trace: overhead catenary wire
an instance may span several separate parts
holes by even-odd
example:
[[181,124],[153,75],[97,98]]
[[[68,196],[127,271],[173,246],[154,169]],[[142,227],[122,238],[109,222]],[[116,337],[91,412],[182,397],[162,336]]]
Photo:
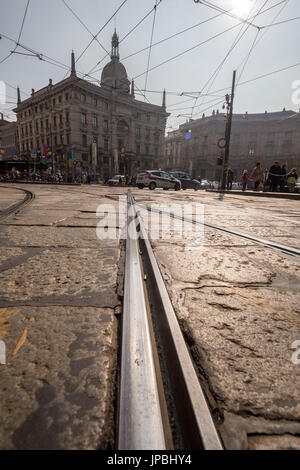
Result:
[[91,36],[95,38],[95,40],[105,52],[109,54],[109,53],[105,47],[101,44],[97,36],[96,38],[93,33],[91,31],[87,26],[75,12],[67,3],[65,0],[61,0],[66,7],[81,24],[89,33]]
[[[147,16],[150,16],[154,9],[158,7],[162,1],[163,0],[159,0],[158,3],[155,3],[154,7],[149,10],[146,15],[143,16],[141,20],[139,20],[137,24],[128,32],[121,38],[119,43],[121,44],[128,37],[149,17]],[[89,74],[93,73],[93,74],[98,72],[102,70],[102,68],[95,70],[94,69],[107,58],[110,54],[111,53],[107,53],[104,57],[97,62],[95,66],[92,67],[88,73]]]
[[25,10],[23,17],[21,26],[14,50],[9,53],[5,58],[0,61],[0,64],[4,63],[16,50],[22,34],[25,21],[27,14],[28,9],[30,2],[30,0],[27,0],[27,2]]
[[148,76],[150,64],[151,54],[153,39],[155,25],[157,9],[157,0],[156,1],[154,11],[153,21],[152,26],[150,42],[148,57],[147,63],[147,67],[145,79],[145,90],[147,87]]

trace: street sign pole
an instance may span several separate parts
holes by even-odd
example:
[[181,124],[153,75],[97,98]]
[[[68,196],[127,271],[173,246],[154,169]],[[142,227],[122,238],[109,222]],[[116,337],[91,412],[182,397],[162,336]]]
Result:
[[231,132],[232,122],[233,110],[234,96],[235,88],[236,74],[236,70],[235,72],[234,70],[233,75],[231,98],[227,96],[226,97],[227,102],[229,111],[228,117],[226,125],[226,133],[225,138],[226,142],[225,153],[223,161],[222,176],[221,185],[221,189],[224,190],[226,189],[226,180],[228,167],[230,148]]

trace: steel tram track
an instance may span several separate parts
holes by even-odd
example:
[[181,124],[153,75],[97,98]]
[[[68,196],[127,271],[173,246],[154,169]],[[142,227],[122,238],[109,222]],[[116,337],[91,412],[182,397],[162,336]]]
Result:
[[[143,221],[135,209],[133,198],[129,191],[127,205],[127,232],[123,313],[122,324],[121,373],[119,403],[118,436],[118,450],[152,450],[191,449],[222,450],[222,445],[192,361],[146,233]],[[143,235],[138,239],[138,231]]]
[[209,228],[220,231],[239,237],[253,241],[257,243],[273,249],[279,250],[290,255],[296,256],[300,256],[300,249],[268,240],[248,234],[237,231],[205,222],[201,221],[191,218],[178,215],[171,212],[166,211],[158,209],[136,202],[135,201],[135,206],[140,207],[148,211],[156,212],[160,214],[164,214],[176,219],[193,224],[202,225]]
[[[290,246],[282,244],[248,234],[223,227],[189,218],[177,215],[170,212],[165,211],[157,210],[141,203],[135,201],[135,205],[149,211],[152,210],[152,211],[171,216],[172,217],[189,223],[202,225],[212,229],[224,232],[242,238],[250,240],[269,248],[275,249],[290,255],[295,256],[300,256],[300,249]],[[118,200],[117,196],[103,195],[100,197],[103,197],[114,200],[114,201]],[[87,192],[88,191],[80,191],[91,196],[95,196],[99,197],[101,196],[99,194]]]
[[21,188],[13,187],[9,186],[0,186],[4,188],[14,189],[25,192],[25,196],[24,199],[4,210],[0,212],[0,223],[4,222],[7,218],[23,209],[26,206],[34,199],[34,195],[31,191]]

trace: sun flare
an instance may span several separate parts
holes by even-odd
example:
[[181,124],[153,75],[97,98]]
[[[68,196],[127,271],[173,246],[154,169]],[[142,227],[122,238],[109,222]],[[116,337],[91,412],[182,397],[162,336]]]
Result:
[[253,0],[231,0],[232,6],[232,13],[236,14],[238,16],[244,17],[248,15],[250,13],[254,3]]

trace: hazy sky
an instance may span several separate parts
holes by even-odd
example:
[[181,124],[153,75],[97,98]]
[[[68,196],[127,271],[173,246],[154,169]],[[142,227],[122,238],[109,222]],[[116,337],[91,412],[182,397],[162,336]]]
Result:
[[[259,31],[252,26],[239,26],[240,20],[222,14],[217,18],[196,27],[185,33],[152,48],[149,69],[218,34],[218,37],[149,72],[147,90],[162,92],[165,87],[168,92],[196,92],[201,90],[228,53],[239,33],[245,33],[225,62],[214,82],[206,87],[205,91],[217,96],[199,98],[197,102],[192,100],[176,105],[191,98],[167,94],[168,111],[172,113],[167,124],[175,128],[191,115],[191,108],[195,103],[194,118],[201,116],[204,109],[210,107],[205,112],[210,115],[213,109],[221,108],[223,103],[217,104],[226,92],[214,92],[231,85],[233,69],[243,70],[241,64],[250,51],[253,41],[257,40],[242,75],[241,82],[300,62],[299,46],[300,42],[299,19]],[[30,0],[29,6],[20,41],[24,45],[64,64],[70,65],[70,56],[73,48],[77,59],[93,38],[72,14],[62,0]],[[236,89],[235,112],[259,112],[280,110],[284,107],[298,111],[299,106],[292,103],[292,83],[300,78],[300,66],[241,86]],[[30,93],[32,88],[37,90],[47,84],[50,77],[56,83],[65,77],[65,71],[36,57],[26,56],[14,53],[0,65],[0,79],[13,86],[19,85],[22,91]],[[153,37],[153,44],[165,38],[217,15],[217,11],[191,0],[162,0],[157,9]],[[116,16],[98,36],[100,42],[109,52],[111,48],[111,38],[115,24],[121,40],[153,7],[156,0],[127,0]],[[105,24],[124,0],[65,0],[91,32],[95,35]],[[0,0],[0,33],[17,40],[28,0]],[[154,15],[153,11],[143,23],[120,44],[121,59],[150,45]],[[274,19],[278,22],[300,16],[300,0],[288,0],[252,20],[257,26],[269,25]],[[250,6],[252,18],[260,9],[264,10],[278,4],[281,0],[209,0],[214,4],[229,9],[237,15],[248,16]],[[136,77],[136,86],[144,90],[149,49],[123,61],[130,79]],[[95,40],[76,64],[78,72],[88,73],[106,54]],[[16,90],[7,86],[7,105],[0,104],[1,111],[13,117],[11,110],[16,100]],[[3,37],[0,41],[0,62],[14,48],[14,44]],[[147,93],[147,97],[153,104],[161,104],[162,93]],[[97,68],[102,67],[109,60],[108,56]],[[100,80],[101,70],[92,76]],[[219,34],[236,25],[239,25],[224,34]],[[19,47],[16,52],[29,53]]]

